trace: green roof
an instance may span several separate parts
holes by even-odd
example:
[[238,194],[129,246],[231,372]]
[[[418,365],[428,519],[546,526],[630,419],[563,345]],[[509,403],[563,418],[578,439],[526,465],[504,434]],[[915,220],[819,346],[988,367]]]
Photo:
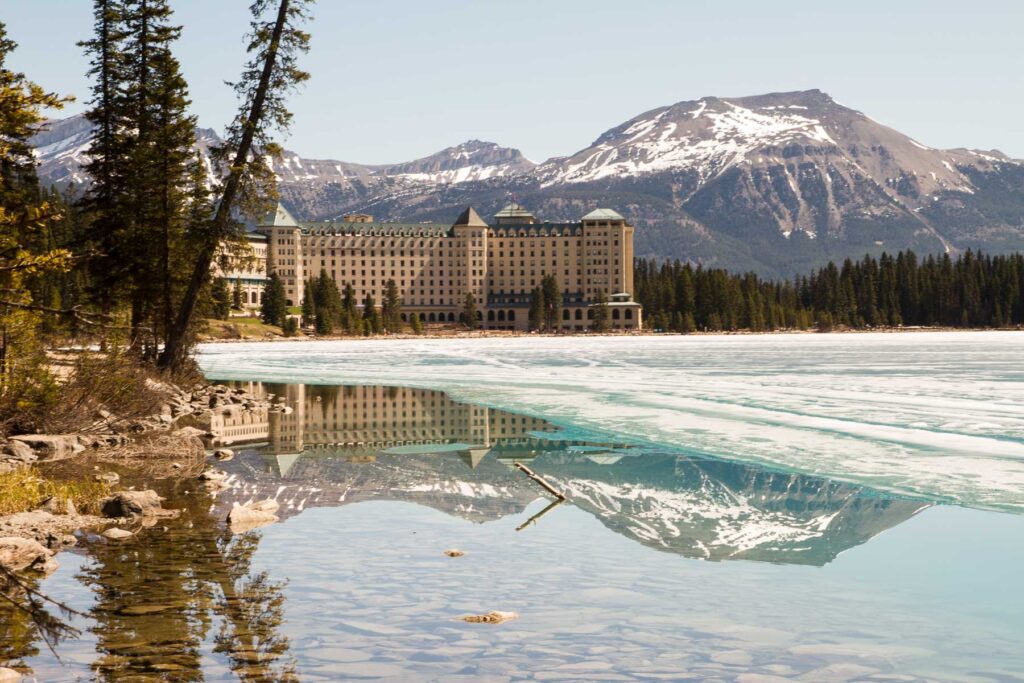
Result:
[[533,214],[520,205],[515,203],[511,203],[495,214],[494,218],[534,218]]
[[284,207],[281,203],[278,203],[275,209],[269,213],[259,225],[259,227],[298,227],[298,223],[294,218]]
[[611,209],[600,208],[592,211],[584,216],[581,220],[586,221],[624,221],[625,219],[622,215]]
[[449,235],[450,227],[442,224],[377,222],[373,223],[355,222],[304,222],[300,224],[302,233],[306,235],[342,235],[365,236],[396,236],[419,237],[439,237]]

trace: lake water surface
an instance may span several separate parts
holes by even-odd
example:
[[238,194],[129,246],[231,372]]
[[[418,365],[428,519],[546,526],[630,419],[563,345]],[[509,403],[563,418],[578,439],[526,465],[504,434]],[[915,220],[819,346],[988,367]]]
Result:
[[[18,658],[42,680],[732,681],[1024,681],[1024,398],[1023,335],[976,333],[767,337],[463,340],[221,345],[203,349],[207,375],[273,395],[291,410],[225,422],[220,435],[238,454],[225,464],[232,487],[214,496],[187,482],[155,482],[183,515],[118,546],[87,537],[41,588],[89,615],[74,620],[84,635],[59,645],[59,663],[24,624],[0,617],[0,658]],[[234,534],[222,521],[233,504],[271,497],[280,502],[280,523]],[[568,496],[561,505],[515,467],[524,463]],[[465,623],[460,616],[514,610],[519,618],[500,624]]]

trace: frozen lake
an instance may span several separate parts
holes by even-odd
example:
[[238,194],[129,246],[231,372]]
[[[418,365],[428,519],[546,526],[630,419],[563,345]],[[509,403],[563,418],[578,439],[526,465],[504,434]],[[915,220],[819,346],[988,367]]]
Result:
[[288,382],[393,384],[445,390],[456,398],[541,417],[553,422],[745,462],[750,462],[867,485],[886,491],[979,508],[1024,511],[1024,334],[1013,332],[926,332],[894,334],[551,338],[541,337],[447,340],[384,340],[207,345],[200,360],[208,375],[226,379],[256,379]]
[[[0,658],[19,662],[39,680],[300,681],[714,681],[731,683],[935,681],[993,683],[1024,681],[1024,595],[1020,581],[1024,545],[1024,335],[1011,333],[922,333],[918,334],[348,341],[213,345],[203,348],[202,365],[211,379],[237,381],[290,407],[235,431],[228,489],[213,496],[191,481],[152,482],[182,514],[117,545],[86,536],[40,588],[86,615],[72,619],[83,635],[60,644],[61,662],[49,654],[28,625],[0,609]],[[231,505],[266,498],[278,500],[280,521],[255,530],[229,529],[223,522]],[[459,617],[493,610],[517,612],[518,618],[502,624],[466,624]],[[569,496],[559,504],[518,470],[522,462]]]

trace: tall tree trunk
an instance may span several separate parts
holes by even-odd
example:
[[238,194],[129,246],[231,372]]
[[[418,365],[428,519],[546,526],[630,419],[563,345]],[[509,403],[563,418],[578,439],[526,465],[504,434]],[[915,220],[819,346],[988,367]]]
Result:
[[221,240],[227,236],[235,200],[257,129],[262,118],[266,99],[275,67],[282,34],[286,24],[290,0],[281,0],[270,43],[250,110],[247,115],[242,136],[222,192],[210,229],[208,238],[196,260],[173,326],[168,330],[167,339],[159,360],[159,366],[166,370],[178,368],[184,359],[188,329],[195,311],[201,289],[209,277],[211,265]]

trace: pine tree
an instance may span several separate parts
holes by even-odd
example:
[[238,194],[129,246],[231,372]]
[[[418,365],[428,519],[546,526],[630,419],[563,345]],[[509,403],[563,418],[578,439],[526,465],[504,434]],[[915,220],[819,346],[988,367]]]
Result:
[[[7,68],[7,58],[17,45],[7,37],[6,26],[0,21],[0,421],[9,419],[9,408],[22,411],[46,400],[55,385],[40,340],[44,308],[52,308],[53,300],[49,295],[43,300],[33,299],[47,290],[35,286],[40,278],[67,273],[73,264],[71,251],[53,246],[49,233],[52,223],[59,218],[58,207],[46,201],[39,193],[33,150],[28,140],[43,120],[42,110],[62,107],[65,99],[44,90],[21,74]],[[66,311],[68,318],[77,314],[72,311]]]
[[339,295],[336,282],[323,268],[311,287],[312,291],[315,313],[314,326],[318,334],[330,334],[337,326],[347,327],[347,320],[343,319],[342,304]]
[[311,280],[306,282],[303,289],[304,294],[302,302],[302,320],[304,326],[308,326],[313,325],[316,317],[316,301],[314,292],[315,288],[315,283]]
[[129,252],[131,245],[125,218],[127,211],[125,192],[131,179],[127,167],[126,134],[132,128],[125,101],[126,61],[123,51],[127,28],[123,3],[119,0],[93,0],[94,37],[79,44],[90,58],[89,76],[94,79],[90,106],[84,116],[94,127],[83,169],[92,179],[83,201],[83,206],[90,216],[89,240],[87,247],[95,253],[90,262],[90,287],[92,296],[103,311],[110,311],[125,294],[134,260]]
[[[346,283],[344,291],[338,305],[341,312],[340,318],[347,333],[353,335],[361,333],[362,329],[362,320],[358,309],[354,286],[350,283]],[[335,286],[333,291],[337,292],[337,287]]]
[[478,329],[480,323],[477,311],[477,303],[475,297],[471,292],[467,292],[464,298],[463,310],[461,316],[463,323],[468,329],[473,330]]
[[[269,200],[275,196],[274,177],[268,159],[280,154],[280,147],[269,137],[272,129],[286,129],[292,116],[285,106],[285,95],[310,76],[297,67],[298,56],[308,51],[309,37],[298,25],[309,17],[309,0],[256,0],[249,6],[253,16],[251,39],[247,48],[252,58],[243,71],[243,78],[233,86],[241,101],[239,114],[228,129],[224,144],[214,151],[215,161],[227,172],[218,189],[215,214],[206,224],[202,239],[197,241],[199,252],[192,261],[188,282],[159,360],[160,367],[173,370],[184,361],[187,353],[188,333],[200,291],[208,279],[215,254],[225,240],[240,239],[242,227],[235,218],[237,213],[257,215],[266,209]],[[276,7],[271,17],[266,14]]]
[[383,330],[383,325],[380,312],[376,306],[375,300],[371,293],[367,292],[364,298],[362,315],[365,329],[370,333],[375,335],[380,334]]
[[529,312],[528,316],[530,329],[540,331],[544,329],[546,304],[543,289],[538,286],[531,291]]
[[557,331],[560,327],[562,304],[562,294],[559,288],[558,283],[553,275],[545,275],[542,279],[540,288],[543,296],[543,315],[544,327],[550,331]]
[[418,314],[410,314],[410,323],[411,329],[413,334],[417,335],[421,335],[424,331],[422,322]]
[[231,307],[236,310],[242,310],[243,308],[241,282],[237,277],[234,281],[231,296]]
[[261,307],[261,320],[268,325],[282,326],[288,314],[286,294],[283,283],[275,271],[270,276],[264,288]]
[[225,320],[230,317],[231,305],[231,293],[224,278],[219,277],[212,280],[210,291],[211,305],[213,317],[218,319]]
[[389,333],[395,333],[400,331],[402,327],[401,312],[401,306],[402,304],[397,285],[393,279],[389,279],[386,283],[384,299],[382,306],[382,311],[383,325]]
[[603,290],[598,292],[591,310],[593,311],[593,319],[590,326],[591,331],[598,332],[604,332],[608,330],[610,325],[610,320],[608,302],[605,292]]

